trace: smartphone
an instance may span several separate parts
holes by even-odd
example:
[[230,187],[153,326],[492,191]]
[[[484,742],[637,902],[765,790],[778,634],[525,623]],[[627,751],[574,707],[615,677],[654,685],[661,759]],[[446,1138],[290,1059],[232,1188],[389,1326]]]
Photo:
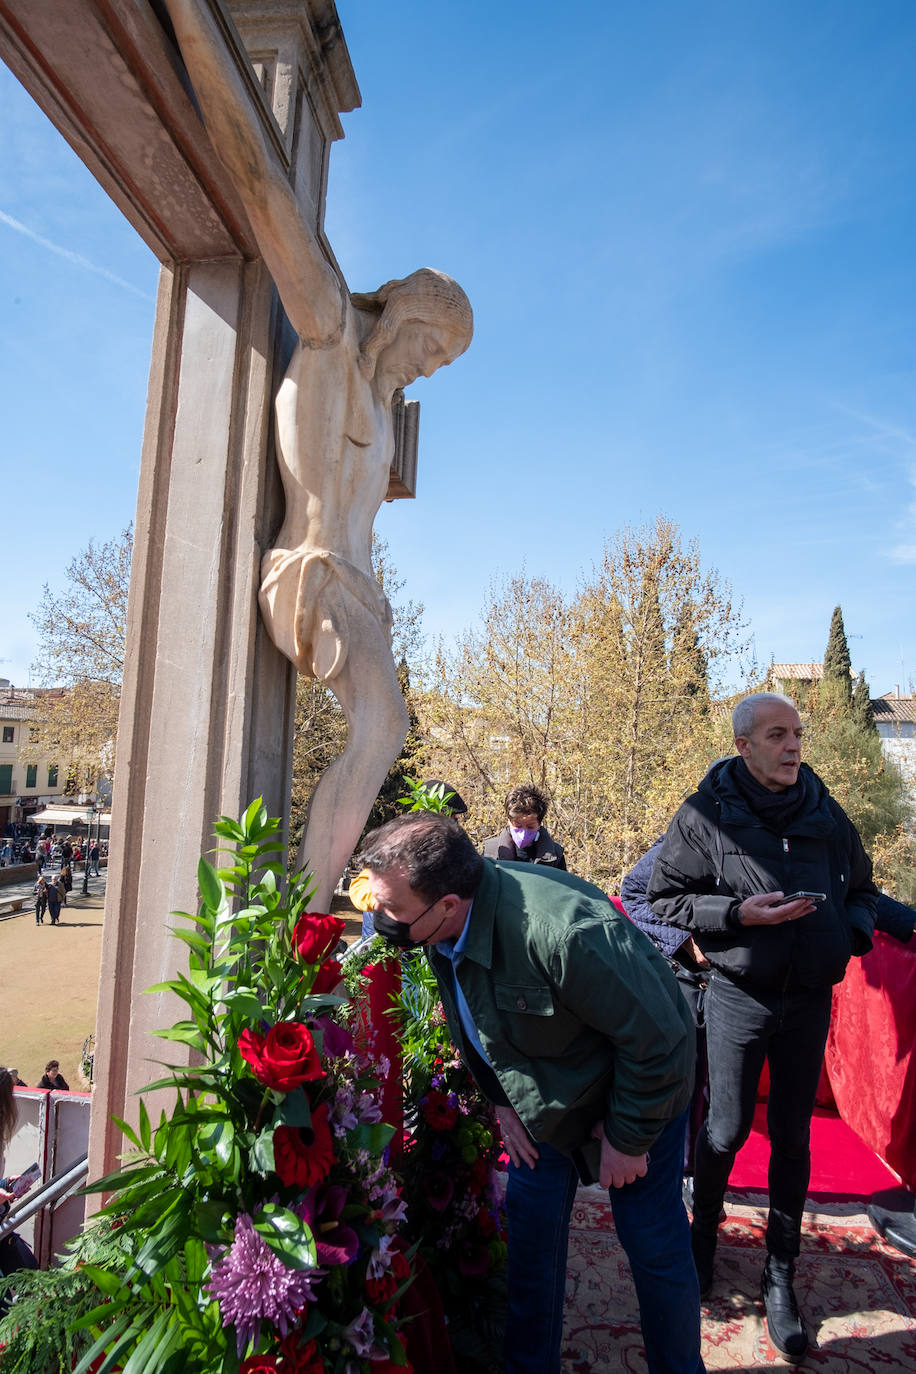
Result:
[[10,1183],[9,1190],[17,1200],[22,1197],[40,1177],[40,1169],[38,1164],[34,1163]]
[[776,900],[773,905],[779,906],[787,904],[798,900],[805,899],[816,904],[826,900],[826,893],[803,891],[798,891]]

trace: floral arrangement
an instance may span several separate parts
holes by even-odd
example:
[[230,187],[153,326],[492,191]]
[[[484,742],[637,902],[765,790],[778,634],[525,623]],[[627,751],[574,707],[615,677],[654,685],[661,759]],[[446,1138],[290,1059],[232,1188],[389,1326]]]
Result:
[[133,1147],[122,1169],[91,1185],[91,1191],[114,1192],[102,1214],[116,1221],[127,1264],[82,1263],[80,1278],[93,1281],[102,1300],[77,1320],[91,1338],[75,1374],[268,1374],[381,1374],[409,1367],[398,1328],[397,1303],[411,1275],[397,1232],[406,1210],[384,1156],[393,1129],[382,1122],[378,1102],[379,1072],[334,1017],[341,968],[333,956],[344,922],[307,910],[308,881],[296,877],[282,896],[279,822],[269,817],[258,799],[238,822],[222,816],[214,830],[232,848],[225,868],[199,863],[200,910],[173,933],[188,946],[188,971],[150,991],[170,990],[186,1003],[189,1016],[157,1034],[191,1049],[191,1066],[174,1065],[146,1091],[170,1089],[177,1095],[173,1111],[154,1125],[141,1098],[138,1131],[117,1123]]

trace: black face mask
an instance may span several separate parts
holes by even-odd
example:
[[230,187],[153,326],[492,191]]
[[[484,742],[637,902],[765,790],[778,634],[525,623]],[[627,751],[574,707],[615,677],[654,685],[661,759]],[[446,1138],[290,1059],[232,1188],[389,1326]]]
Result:
[[373,916],[373,923],[376,934],[380,935],[396,948],[405,949],[418,948],[423,942],[411,937],[411,925],[396,920],[384,912],[376,911]]
[[[375,911],[373,915],[373,923],[376,933],[384,938],[396,948],[407,949],[419,948],[430,942],[431,936],[424,939],[417,939],[411,936],[412,929],[417,925],[440,899],[436,899],[413,923],[405,923],[397,920],[382,911]],[[449,919],[447,914],[431,934],[435,935],[441,927]]]

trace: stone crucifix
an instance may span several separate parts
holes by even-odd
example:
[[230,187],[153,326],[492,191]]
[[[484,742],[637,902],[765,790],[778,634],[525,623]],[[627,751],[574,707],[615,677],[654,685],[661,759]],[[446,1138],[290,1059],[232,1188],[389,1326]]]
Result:
[[366,295],[351,294],[298,206],[281,160],[252,113],[250,101],[210,7],[197,0],[165,0],[212,146],[234,183],[298,341],[275,400],[277,453],[286,499],[285,517],[274,547],[263,558],[259,604],[272,639],[301,673],[324,682],[338,699],[349,726],[345,750],[321,777],[310,802],[300,860],[316,874],[315,908],[327,910],[336,883],[348,863],[375,797],[404,742],[408,722],[391,650],[391,610],[371,567],[371,533],[376,513],[386,494],[395,441],[392,409],[395,392],[456,359],[470,345],[473,323],[470,303],[457,282],[427,267]]

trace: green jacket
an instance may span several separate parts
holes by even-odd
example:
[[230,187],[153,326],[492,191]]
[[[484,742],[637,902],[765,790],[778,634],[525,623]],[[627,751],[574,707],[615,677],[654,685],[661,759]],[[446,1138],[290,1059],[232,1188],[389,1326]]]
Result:
[[[642,1155],[687,1105],[692,1087],[695,1034],[690,1010],[666,962],[648,938],[612,905],[599,889],[568,873],[527,864],[484,860],[484,877],[473,902],[465,954],[458,966],[458,977],[488,1059],[506,1097],[533,1138],[567,1153],[586,1144],[597,1121],[603,1120],[609,1142],[627,1155]],[[450,962],[432,945],[427,953],[437,978],[452,1036],[473,1065],[455,1003]]]

